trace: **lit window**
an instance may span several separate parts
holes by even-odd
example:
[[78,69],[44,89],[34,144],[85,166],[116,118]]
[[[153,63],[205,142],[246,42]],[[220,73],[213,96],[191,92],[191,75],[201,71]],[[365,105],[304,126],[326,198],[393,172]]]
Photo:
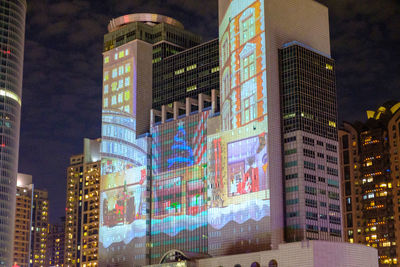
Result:
[[106,56],[104,59],[104,63],[107,64],[105,63],[109,63],[109,56]]
[[123,79],[120,79],[118,83],[118,89],[124,88],[122,87],[124,86]]
[[125,73],[129,73],[131,69],[131,67],[130,63],[129,63],[125,65]]
[[117,60],[118,58],[118,54],[116,52],[114,55],[114,59]]
[[114,70],[113,68],[112,74],[112,78],[116,78],[118,74],[116,67]]
[[120,76],[124,74],[124,66],[120,66],[118,70],[118,75]]
[[130,84],[130,77],[126,77],[125,80],[125,86],[129,86]]
[[117,82],[113,82],[111,85],[111,87],[112,91],[116,91],[118,83]]
[[130,97],[130,91],[125,91],[124,96],[125,101],[129,101]]
[[129,106],[125,106],[124,109],[124,111],[129,113],[130,111],[130,110]]
[[129,55],[129,50],[127,48],[125,51],[125,56]]
[[118,95],[118,103],[122,103],[123,101],[123,95],[124,94],[120,93]]
[[107,70],[105,73],[104,71],[104,81],[107,81],[109,78],[109,74]]
[[123,58],[124,56],[124,51],[120,51],[119,54],[119,58]]
[[112,96],[111,105],[115,105],[116,103],[116,96],[114,96],[116,95]]
[[107,94],[109,89],[109,85],[107,84],[105,85],[104,86],[104,94]]
[[333,70],[333,66],[329,64],[326,64],[326,69],[329,70]]
[[108,106],[108,98],[104,98],[104,108],[107,108]]

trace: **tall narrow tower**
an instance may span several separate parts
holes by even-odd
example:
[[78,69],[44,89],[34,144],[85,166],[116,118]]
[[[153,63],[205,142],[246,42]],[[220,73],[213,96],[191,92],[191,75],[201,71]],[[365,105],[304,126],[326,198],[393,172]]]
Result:
[[24,50],[25,18],[27,5],[25,0],[2,0],[0,4],[1,27],[0,36],[0,139],[0,266],[12,266],[13,252],[13,241],[15,208],[15,201],[18,159],[21,103],[22,83],[23,54]]

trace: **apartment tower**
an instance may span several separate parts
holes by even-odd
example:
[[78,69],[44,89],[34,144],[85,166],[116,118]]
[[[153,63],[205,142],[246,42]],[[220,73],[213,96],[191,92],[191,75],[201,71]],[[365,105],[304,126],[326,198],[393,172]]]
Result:
[[98,266],[98,247],[99,215],[99,209],[100,169],[100,147],[101,139],[89,139],[85,138],[83,153],[78,155],[71,156],[70,161],[70,165],[67,169],[67,186],[66,209],[65,225],[64,266],[69,267],[75,267],[82,266],[87,267]]
[[18,161],[20,122],[22,87],[23,61],[25,29],[25,20],[27,5],[25,0],[3,0],[0,5],[0,12],[2,19],[2,30],[0,33],[0,66],[1,70],[0,79],[0,127],[2,128],[1,135],[0,162],[0,265],[5,266],[12,266],[13,258],[13,243],[15,212],[15,201],[17,177]]
[[32,211],[33,191],[32,176],[30,175],[18,173],[17,180],[16,206],[15,221],[14,246],[14,257],[13,264],[17,265],[21,267],[26,267],[30,266],[29,262],[30,258],[31,240]]
[[400,251],[400,232],[396,227],[400,222],[400,204],[398,200],[400,181],[400,175],[398,153],[400,121],[400,103],[395,101],[389,101],[374,111],[367,111],[368,120],[363,123],[345,123],[340,131],[342,157],[341,161],[342,181],[342,190],[344,205],[343,215],[345,235],[345,241],[364,244],[378,249],[379,262],[380,266],[398,266]]

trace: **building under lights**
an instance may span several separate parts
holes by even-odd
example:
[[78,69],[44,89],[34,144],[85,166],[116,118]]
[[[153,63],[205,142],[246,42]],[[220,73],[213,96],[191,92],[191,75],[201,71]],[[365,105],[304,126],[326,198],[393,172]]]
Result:
[[23,59],[24,55],[25,17],[26,16],[27,4],[25,0],[5,0],[0,3],[1,28],[0,35],[0,118],[1,137],[0,160],[0,266],[12,266],[13,262],[13,243],[15,212],[15,201],[18,165],[18,160],[22,90]]
[[63,266],[64,262],[64,257],[65,235],[65,217],[61,217],[59,222],[55,224],[50,225],[49,235],[48,242],[49,253],[48,260],[48,266],[52,266],[59,267]]
[[30,267],[29,259],[30,261],[31,237],[32,215],[33,187],[32,180],[32,176],[24,174],[18,173],[17,180],[16,208],[15,218],[14,249],[14,258],[13,263],[21,267]]
[[66,206],[65,229],[64,260],[64,266],[69,267],[78,267],[76,266],[90,267],[98,265],[98,234],[99,212],[100,165],[99,159],[100,139],[84,139],[84,148],[83,154],[75,155],[70,158],[70,165],[67,169],[67,191]]
[[[99,266],[141,266],[148,265],[173,266],[219,266],[245,264],[252,267],[267,266],[293,266],[289,254],[313,252],[296,263],[319,267],[324,260],[335,266],[351,266],[360,263],[376,267],[376,249],[324,241],[342,241],[342,225],[341,214],[335,73],[335,64],[330,55],[328,8],[312,0],[219,0],[219,54],[216,39],[199,45],[200,39],[186,31],[181,23],[171,18],[154,14],[132,14],[111,20],[104,41],[100,205]],[[255,256],[253,262],[241,261],[241,253]],[[341,257],[327,256],[344,254],[344,250],[354,254]],[[293,244],[281,245],[291,241],[303,241]],[[306,242],[312,239],[324,240],[320,241]],[[166,50],[173,53],[166,56]]]
[[345,123],[339,132],[340,140],[341,160],[343,207],[343,216],[345,236],[346,241],[367,245],[378,249],[379,260],[380,266],[398,266],[400,251],[400,233],[396,226],[400,224],[400,204],[398,199],[400,184],[400,173],[398,159],[398,150],[400,131],[400,103],[392,101],[384,104],[375,111],[367,111],[368,119],[365,123],[357,123],[353,125],[349,123]]
[[47,190],[39,189],[34,189],[33,193],[32,210],[31,242],[30,255],[30,266],[35,267],[43,267],[47,265],[48,248],[47,247],[48,243],[49,223],[49,203],[48,194]]

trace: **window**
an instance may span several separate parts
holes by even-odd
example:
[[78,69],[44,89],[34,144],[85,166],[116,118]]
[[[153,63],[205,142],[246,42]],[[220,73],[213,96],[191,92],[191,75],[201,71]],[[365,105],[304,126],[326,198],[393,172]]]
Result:
[[131,67],[130,63],[129,63],[125,65],[125,73],[129,73],[131,69]]
[[124,95],[124,99],[125,101],[129,101],[130,99],[130,91],[125,91]]
[[104,86],[104,94],[107,94],[109,89],[109,85],[107,84],[105,85]]
[[305,186],[305,192],[306,194],[315,195],[317,194],[317,192],[316,188],[308,186]]
[[108,107],[108,98],[104,98],[104,106],[103,104],[104,108],[106,108]]
[[245,81],[251,77],[255,75],[255,55],[254,50],[252,53],[241,59],[242,60],[241,65],[242,66],[241,79],[242,82]]
[[130,84],[130,77],[126,77],[125,80],[125,86],[129,86]]
[[260,264],[257,262],[253,262],[250,267],[260,267]]
[[106,56],[104,59],[104,63],[107,64],[105,63],[109,63],[109,56]]
[[124,66],[120,66],[118,69],[118,75],[120,76],[124,74]]
[[118,75],[117,67],[116,69],[115,67],[112,71],[112,78],[116,78]]
[[292,167],[297,166],[298,162],[297,164],[297,161],[292,161],[290,162],[285,162],[285,168],[289,168]]
[[312,170],[315,170],[315,163],[310,162],[306,161],[304,161],[304,168]]
[[284,141],[284,143],[288,143],[291,142],[296,141],[296,136],[292,136],[294,137],[285,138]]
[[255,33],[255,10],[254,8],[250,8],[246,10],[245,10],[243,14],[240,19],[240,43],[243,44],[253,37],[254,37]]
[[111,105],[115,105],[117,103],[116,100],[116,96],[114,96],[116,95],[112,96],[111,103]]
[[304,136],[303,137],[303,143],[309,145],[314,146],[314,139]]
[[104,73],[104,81],[108,81],[109,79],[109,72],[107,71],[105,72]]
[[274,260],[272,260],[268,263],[268,267],[278,267],[278,265],[277,261],[273,259]]

